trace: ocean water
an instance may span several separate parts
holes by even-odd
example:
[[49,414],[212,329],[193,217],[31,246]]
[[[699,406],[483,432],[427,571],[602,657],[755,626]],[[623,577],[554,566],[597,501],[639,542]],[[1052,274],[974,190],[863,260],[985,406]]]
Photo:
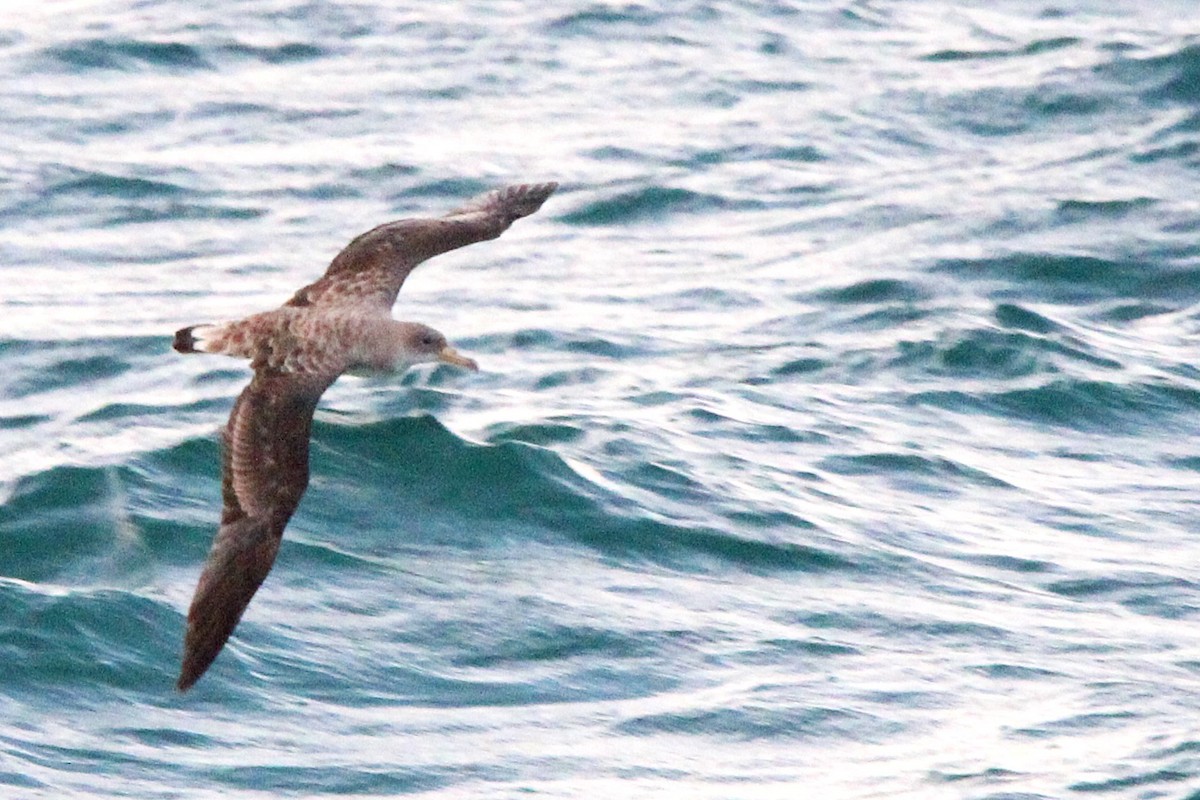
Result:
[[[1200,44],[1194,2],[995,2],[387,3],[65,0],[6,5],[0,33],[0,798],[426,797],[431,798],[1200,798]],[[175,328],[270,309],[317,275],[350,237],[389,218],[441,214],[480,190],[541,179],[563,183],[543,209],[499,238],[422,265],[402,290],[396,316],[433,324],[483,369],[416,368],[401,379],[340,379],[316,412],[310,489],[289,528],[276,565],[214,669],[186,696],[174,691],[187,606],[221,511],[218,432],[249,373],[243,362],[171,352]]]

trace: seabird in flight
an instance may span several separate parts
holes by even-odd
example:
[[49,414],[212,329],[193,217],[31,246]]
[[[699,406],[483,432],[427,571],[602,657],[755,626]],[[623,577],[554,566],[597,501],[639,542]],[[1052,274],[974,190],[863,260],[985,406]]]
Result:
[[314,410],[322,393],[343,373],[398,373],[417,363],[441,361],[476,371],[476,362],[455,352],[441,333],[421,323],[394,321],[390,310],[406,277],[420,263],[439,254],[501,235],[515,220],[536,212],[558,185],[554,183],[516,185],[483,194],[445,216],[431,219],[406,219],[383,224],[355,238],[335,257],[322,278],[296,292],[283,306],[236,321],[183,328],[175,334],[173,348],[181,353],[216,353],[249,359],[255,375],[236,401],[223,434],[223,509],[220,523],[190,607],[178,690],[186,691],[205,673],[224,645],[275,560],[284,529],[307,487],[309,440]]

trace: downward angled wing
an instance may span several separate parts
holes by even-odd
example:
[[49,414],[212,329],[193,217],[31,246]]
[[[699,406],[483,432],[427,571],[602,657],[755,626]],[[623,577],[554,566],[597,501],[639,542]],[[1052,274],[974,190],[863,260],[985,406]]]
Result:
[[388,314],[405,279],[414,267],[433,256],[477,242],[497,238],[517,219],[535,213],[557,187],[556,183],[514,185],[481,195],[443,217],[430,219],[406,219],[383,224],[355,238],[334,259],[323,276],[317,281],[299,290],[285,305],[293,306],[354,304],[374,306]]
[[203,569],[189,612],[182,667],[177,685],[180,692],[189,689],[212,664],[272,566],[285,527],[307,487],[309,440],[313,413],[319,398],[336,376],[321,376],[260,370],[236,401],[223,437],[223,488],[224,506],[220,526]]

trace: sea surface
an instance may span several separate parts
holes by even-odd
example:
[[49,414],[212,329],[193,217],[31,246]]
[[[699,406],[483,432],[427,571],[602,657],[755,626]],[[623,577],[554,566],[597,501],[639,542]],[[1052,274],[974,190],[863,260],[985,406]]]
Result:
[[[806,798],[1200,798],[1200,19],[1195,2],[912,0],[620,3],[59,0],[7,3],[0,24],[0,797],[7,798]],[[250,371],[242,361],[172,352],[176,328],[271,309],[314,278],[353,235],[391,218],[441,215],[476,193],[514,182],[559,180],[559,193],[499,239],[436,258],[410,277],[395,314],[434,325],[483,369],[416,368],[400,378],[340,379],[315,415],[311,482],[272,571],[222,656],[189,694],[175,692],[186,610],[221,511],[219,432]]]

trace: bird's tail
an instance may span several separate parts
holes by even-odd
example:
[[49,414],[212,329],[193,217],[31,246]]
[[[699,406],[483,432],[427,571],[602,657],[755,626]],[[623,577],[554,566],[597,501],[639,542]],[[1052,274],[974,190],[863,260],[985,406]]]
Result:
[[196,325],[180,329],[174,334],[173,349],[180,353],[208,352],[209,336],[217,326],[209,325]]

